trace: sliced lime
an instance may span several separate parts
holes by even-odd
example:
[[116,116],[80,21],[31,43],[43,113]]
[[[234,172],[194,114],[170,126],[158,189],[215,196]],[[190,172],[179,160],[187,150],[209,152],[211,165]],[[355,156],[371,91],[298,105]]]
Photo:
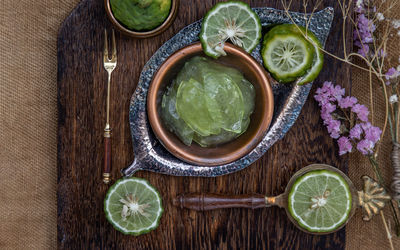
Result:
[[261,23],[259,18],[255,12],[245,3],[237,1],[228,1],[230,2],[217,3],[212,9],[208,11],[202,22],[202,27],[200,35],[200,40],[202,44],[204,52],[209,56],[216,58],[222,55],[226,55],[224,48],[224,44],[228,39],[237,46],[241,47],[249,53],[256,47],[261,37]]
[[132,234],[136,236],[153,230],[158,226],[163,210],[160,196],[156,189],[153,187],[145,180],[137,178],[128,178],[126,179],[121,179],[111,186],[106,195],[104,202],[104,210],[107,220],[119,231],[125,234]]
[[351,210],[352,198],[351,192],[348,184],[344,178],[337,173],[327,170],[314,170],[298,178],[291,188],[288,198],[288,208],[290,213],[300,226],[311,232],[330,232],[340,227],[346,222]]
[[288,33],[288,32],[297,34],[304,37],[305,34],[308,39],[312,41],[311,43],[314,48],[315,53],[313,58],[313,62],[311,68],[307,71],[305,75],[302,76],[297,79],[297,84],[302,85],[310,82],[314,80],[319,74],[323,66],[324,58],[323,52],[321,50],[322,46],[320,42],[313,32],[305,27],[293,24],[283,24],[276,26],[268,33],[271,38],[274,34],[281,33]]
[[272,36],[267,33],[263,45],[262,54],[265,67],[271,72],[275,79],[281,82],[287,82],[295,77],[303,76],[311,66],[314,54],[314,49],[310,43],[305,40],[302,36],[289,32],[285,34],[273,34]]

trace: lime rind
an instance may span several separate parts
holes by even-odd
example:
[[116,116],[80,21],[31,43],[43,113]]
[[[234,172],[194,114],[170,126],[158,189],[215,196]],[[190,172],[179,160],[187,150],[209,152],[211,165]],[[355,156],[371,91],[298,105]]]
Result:
[[315,35],[314,33],[307,29],[307,33],[306,33],[306,29],[303,27],[299,26],[307,36],[314,43],[311,43],[314,48],[315,53],[314,58],[313,64],[312,65],[308,72],[303,76],[298,79],[297,84],[299,85],[303,85],[307,83],[311,82],[316,79],[323,67],[324,57],[322,50],[321,51],[322,46],[319,40]]
[[[158,226],[163,212],[162,201],[161,197],[158,191],[154,187],[150,185],[148,181],[140,178],[130,177],[132,178],[127,178],[121,179],[114,183],[109,189],[104,200],[104,210],[106,218],[113,226],[117,230],[124,234],[128,235],[132,235],[136,236],[147,233],[157,228]],[[147,227],[134,230],[127,230],[126,227],[121,226],[122,223],[128,225],[130,221],[126,222],[118,222],[114,220],[111,212],[110,211],[112,205],[110,202],[110,198],[118,189],[122,185],[129,183],[130,182],[139,183],[147,188],[145,190],[150,192],[157,197],[157,201],[152,201],[151,203],[158,202],[158,207],[157,211],[155,215],[156,218],[151,225]]]
[[[316,170],[308,173],[298,178],[293,185],[288,196],[288,209],[293,218],[297,221],[300,226],[308,231],[313,232],[330,232],[335,230],[342,226],[347,220],[350,214],[352,207],[352,195],[348,184],[343,177],[336,173],[331,171],[325,170]],[[335,222],[327,210],[326,212],[330,218],[325,218],[332,221],[333,225],[328,226],[324,226],[324,219],[322,215],[318,216],[318,212],[316,212],[315,218],[305,216],[310,209],[306,210],[305,214],[297,214],[296,210],[293,208],[296,202],[299,204],[304,203],[305,208],[311,206],[311,202],[307,203],[307,199],[300,201],[295,200],[294,196],[300,193],[299,189],[303,186],[300,185],[304,183],[303,188],[307,187],[320,195],[322,190],[319,189],[319,186],[316,182],[316,185],[308,184],[311,181],[305,182],[311,178],[315,178],[323,176],[328,179],[326,180],[332,179],[338,182],[339,186],[335,188],[341,188],[345,197],[346,202],[345,203],[346,209],[342,213],[340,219]],[[336,204],[333,200],[330,201],[329,206],[323,206],[322,208],[337,212],[344,206]],[[318,218],[320,218],[322,226],[311,226],[312,221],[308,221],[314,218],[314,224],[318,224]],[[339,198],[341,196],[337,196],[332,199],[335,199]],[[325,187],[328,186],[327,181]],[[336,189],[331,192],[337,191]],[[307,193],[306,196],[310,197]],[[320,210],[315,210],[317,211],[321,212]]]
[[[216,29],[222,29],[219,27],[213,27],[209,26],[208,22],[214,17],[219,14],[224,8],[235,7],[239,8],[238,14],[236,14],[236,18],[240,17],[242,11],[249,15],[248,19],[240,24],[239,27],[247,22],[247,20],[252,19],[255,25],[255,29],[248,30],[245,32],[255,32],[255,37],[250,39],[248,36],[244,36],[244,39],[246,39],[251,43],[243,47],[245,41],[241,46],[233,41],[232,42],[236,45],[243,48],[246,52],[251,53],[253,49],[257,46],[261,38],[261,23],[260,19],[256,13],[252,10],[248,4],[238,1],[230,1],[226,2],[222,2],[217,4],[208,11],[205,16],[202,23],[201,31],[199,37],[205,54],[215,59],[224,54],[223,49],[224,44],[226,40],[222,41],[216,34],[214,34],[216,42],[219,41],[218,51],[208,44],[208,40],[212,37],[207,35],[207,29],[210,27]],[[213,19],[218,20],[218,17]],[[221,22],[220,24],[222,27],[223,25]]]

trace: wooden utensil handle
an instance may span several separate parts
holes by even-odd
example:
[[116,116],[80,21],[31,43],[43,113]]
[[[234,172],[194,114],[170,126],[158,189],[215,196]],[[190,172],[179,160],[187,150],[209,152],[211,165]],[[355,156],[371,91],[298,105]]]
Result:
[[105,136],[104,139],[104,165],[103,178],[103,182],[106,183],[106,184],[110,182],[111,161],[111,137],[109,136]]
[[266,197],[260,194],[246,195],[233,195],[205,194],[193,193],[195,194],[185,194],[179,196],[173,200],[173,204],[178,207],[201,211],[211,210],[225,208],[249,208],[253,209],[267,207],[266,201]]

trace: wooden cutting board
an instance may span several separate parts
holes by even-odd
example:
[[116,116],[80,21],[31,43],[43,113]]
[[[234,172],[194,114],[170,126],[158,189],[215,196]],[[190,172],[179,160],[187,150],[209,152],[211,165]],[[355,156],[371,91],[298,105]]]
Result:
[[[269,208],[256,210],[242,209],[228,209],[205,212],[196,212],[172,207],[172,199],[178,194],[189,192],[209,192],[227,194],[245,194],[258,193],[276,195],[283,192],[288,181],[295,171],[311,163],[328,163],[346,171],[347,162],[338,156],[338,150],[322,124],[317,103],[312,98],[316,87],[326,80],[337,82],[348,89],[350,88],[349,68],[330,58],[326,58],[324,70],[316,82],[298,120],[283,139],[277,143],[260,159],[246,169],[230,175],[212,178],[176,177],[147,172],[138,172],[135,176],[146,179],[160,191],[165,209],[160,225],[156,230],[138,237],[124,235],[118,232],[106,221],[103,210],[103,200],[108,186],[102,183],[103,151],[103,129],[105,121],[106,87],[107,74],[102,65],[102,56],[104,28],[111,29],[101,0],[83,0],[63,23],[58,34],[58,196],[58,248],[75,249],[103,248],[140,249],[182,249],[195,248],[218,249],[244,248],[248,249],[269,248],[310,249],[345,248],[345,229],[326,236],[312,236],[299,231],[289,221],[283,209]],[[121,178],[119,171],[134,160],[128,120],[129,102],[144,64],[159,47],[183,27],[203,17],[216,1],[195,1],[183,0],[174,25],[157,37],[139,40],[126,37],[117,33],[118,65],[113,74],[111,94],[111,120],[113,143],[112,176]],[[335,54],[340,54],[343,46],[339,43],[342,34],[338,8],[336,6],[332,30],[325,47]],[[282,8],[279,1],[258,1],[251,1],[251,7],[267,7]],[[330,6],[333,1],[326,0],[320,8]],[[299,0],[293,10],[301,10]]]

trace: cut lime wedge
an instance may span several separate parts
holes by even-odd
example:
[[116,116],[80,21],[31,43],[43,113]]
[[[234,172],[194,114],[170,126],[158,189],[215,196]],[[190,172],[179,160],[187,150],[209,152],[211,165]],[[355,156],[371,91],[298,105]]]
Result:
[[337,173],[327,170],[314,170],[298,178],[291,188],[288,198],[288,208],[290,213],[300,226],[311,232],[331,232],[342,226],[346,222],[351,210],[352,204],[352,195],[348,184],[344,178]]
[[156,189],[149,184],[146,180],[137,178],[128,178],[126,179],[121,179],[111,186],[106,195],[104,202],[104,210],[107,220],[119,231],[125,234],[132,234],[136,236],[154,230],[158,226],[163,210],[160,196]]
[[273,75],[275,79],[281,82],[288,82],[294,78],[299,77],[304,75],[310,67],[311,67],[314,55],[314,49],[310,43],[305,40],[302,36],[290,32],[285,33],[271,34],[267,33],[264,40],[262,53],[264,64],[268,71]]
[[209,56],[216,58],[222,55],[226,55],[224,48],[224,44],[228,39],[237,46],[241,47],[249,53],[256,47],[261,37],[261,23],[259,18],[255,12],[245,3],[237,1],[228,1],[230,2],[217,3],[212,9],[208,11],[202,22],[202,27],[200,35],[200,40],[202,44],[204,52]]

